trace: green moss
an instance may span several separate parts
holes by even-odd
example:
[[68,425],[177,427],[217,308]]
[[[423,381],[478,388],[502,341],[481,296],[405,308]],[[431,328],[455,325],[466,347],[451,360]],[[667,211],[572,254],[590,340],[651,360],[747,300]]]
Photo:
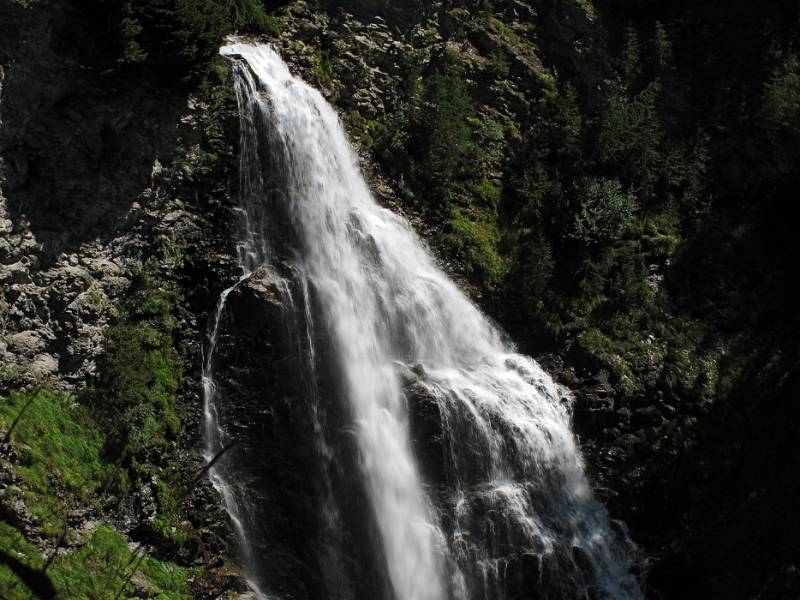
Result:
[[14,469],[21,477],[20,491],[29,509],[40,521],[45,531],[53,535],[59,534],[63,525],[64,513],[71,502],[86,503],[102,486],[117,492],[122,485],[117,468],[100,461],[104,439],[83,407],[75,405],[70,397],[46,390],[32,394],[13,394],[0,402],[0,423],[5,428],[9,428],[27,404],[27,407],[13,430],[12,437],[20,460]]
[[118,320],[107,329],[105,344],[106,350],[99,363],[101,377],[88,397],[93,413],[105,427],[109,444],[110,456],[141,457],[152,447],[160,446],[176,436],[180,429],[180,423],[175,412],[176,393],[182,377],[182,367],[174,347],[175,319],[172,312],[176,296],[170,285],[159,273],[157,267],[149,265],[136,274],[127,296],[127,301]]
[[200,573],[200,569],[187,569],[166,561],[161,561],[148,557],[143,560],[141,570],[158,593],[156,597],[160,600],[181,600],[191,598],[189,587],[189,580]]
[[493,17],[487,17],[486,22],[487,26],[503,37],[506,42],[521,49],[528,48],[531,46],[520,34],[498,18],[491,16]]
[[49,571],[52,581],[65,597],[74,598],[115,599],[124,587],[127,593],[132,591],[134,586],[146,589],[146,596],[172,600],[190,598],[188,580],[200,570],[184,568],[169,562],[161,561],[148,557],[141,559],[137,553],[132,552],[125,538],[113,528],[104,525],[98,528],[85,546],[55,561]]
[[49,572],[57,588],[64,591],[68,597],[81,598],[111,599],[116,597],[123,585],[131,568],[131,554],[125,539],[110,527],[101,526],[93,534],[88,544],[77,551],[55,561]]
[[[97,500],[101,491],[107,489],[121,491],[127,482],[120,468],[102,461],[104,438],[93,423],[87,410],[72,403],[70,398],[45,390],[34,396],[19,394],[0,401],[0,425],[6,431],[28,405],[12,431],[12,439],[19,458],[13,469],[20,479],[18,492],[9,487],[3,501],[13,501],[14,494],[20,494],[28,510],[36,516],[44,532],[55,538],[64,532],[64,513],[78,505],[86,505]],[[47,572],[64,598],[116,598],[138,559],[132,554],[124,537],[109,526],[101,526],[79,550],[57,558]],[[199,570],[185,568],[147,557],[140,564],[141,575],[133,579],[137,587],[149,589],[148,597],[176,599],[189,597],[187,580]],[[174,527],[179,507],[171,487],[159,481],[157,528],[166,540],[182,544],[189,534]],[[41,568],[43,560],[37,549],[12,527],[0,523],[0,549],[34,569]],[[30,593],[8,568],[0,565],[0,589],[5,599],[30,598]],[[161,425],[154,422],[153,430],[161,431]]]
[[[0,550],[8,554],[13,558],[19,560],[25,565],[35,569],[41,569],[44,561],[38,549],[27,541],[19,531],[6,523],[0,521]],[[0,561],[0,596],[5,600],[28,600],[32,597],[31,593],[12,570],[4,563]]]
[[490,287],[499,282],[508,267],[506,261],[499,252],[500,232],[495,219],[485,212],[473,209],[469,212],[454,206],[451,210],[450,231],[446,240],[460,257],[469,274],[481,278]]
[[[101,525],[79,549],[57,557],[46,571],[55,587],[59,598],[90,598],[96,600],[114,600],[118,598],[141,597],[140,593],[132,596],[134,588],[143,592],[145,597],[167,600],[181,600],[191,598],[190,581],[202,571],[198,568],[186,568],[150,557],[141,558],[137,552],[132,552],[125,538],[110,526]],[[44,560],[38,550],[15,529],[4,523],[0,523],[0,548],[29,567],[38,570],[44,566]],[[8,567],[0,562],[0,591],[4,600],[30,600],[33,596],[31,592]]]

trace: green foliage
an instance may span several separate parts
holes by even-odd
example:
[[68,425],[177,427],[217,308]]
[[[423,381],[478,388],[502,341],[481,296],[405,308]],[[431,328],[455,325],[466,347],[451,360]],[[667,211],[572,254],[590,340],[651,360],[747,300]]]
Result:
[[424,111],[420,125],[420,131],[425,133],[423,153],[421,157],[419,177],[427,183],[435,193],[434,201],[445,202],[451,199],[450,191],[454,182],[465,174],[471,158],[475,155],[468,119],[471,113],[471,102],[462,69],[456,57],[448,54],[438,68],[426,81],[424,93]]
[[422,95],[421,73],[422,53],[418,51],[412,51],[402,55],[402,70],[395,93],[391,97],[391,102],[381,119],[372,122],[370,127],[371,135],[374,141],[373,151],[387,173],[397,176],[409,176],[412,170],[409,164],[411,157],[412,140],[416,140],[418,136],[412,136],[412,131],[416,132],[415,124],[419,121],[419,107]]
[[136,39],[143,32],[143,27],[140,21],[134,15],[131,3],[124,3],[122,10],[123,15],[120,21],[119,28],[120,36],[122,40],[122,55],[117,61],[124,64],[131,64],[144,62],[147,58],[147,54]]
[[457,207],[451,207],[450,230],[446,241],[455,251],[462,264],[467,269],[467,274],[480,281],[490,288],[497,284],[506,271],[506,262],[500,254],[498,247],[501,238],[495,217],[482,211],[473,210],[469,213]]
[[493,51],[488,58],[487,69],[495,78],[501,80],[507,78],[510,73],[510,64],[505,52],[501,49]]
[[180,69],[179,79],[188,80],[195,78],[215,54],[223,37],[230,29],[229,14],[225,8],[213,0],[147,0],[140,2],[129,0],[117,0],[108,4],[109,8],[116,7],[116,12],[112,12],[108,19],[116,19],[120,50],[118,61],[121,65],[134,64],[146,64],[158,69]]
[[13,394],[0,402],[0,424],[7,429],[16,419],[27,404],[25,411],[19,419],[12,434],[19,457],[18,474],[22,477],[21,492],[29,509],[40,521],[46,532],[55,535],[60,533],[64,520],[64,513],[70,502],[85,503],[103,487],[117,492],[125,485],[116,468],[101,462],[103,438],[84,408],[74,404],[71,398],[45,389],[31,394]]
[[[604,32],[602,37],[580,36],[571,55],[553,54],[546,22],[537,23],[542,35],[516,22],[509,26],[487,7],[445,7],[442,31],[457,40],[412,60],[385,99],[386,113],[370,119],[351,117],[358,135],[396,183],[403,199],[414,204],[437,234],[432,241],[439,252],[458,261],[486,304],[527,348],[566,351],[576,366],[608,372],[620,403],[633,411],[659,397],[669,404],[662,431],[626,436],[625,424],[615,443],[627,448],[637,445],[672,457],[695,436],[700,418],[730,398],[754,357],[744,349],[771,313],[749,289],[763,290],[766,303],[775,306],[778,282],[789,280],[800,253],[784,206],[797,184],[794,163],[800,144],[800,61],[796,58],[797,36],[777,11],[754,27],[745,19],[736,36],[725,32],[737,12],[720,21],[718,11],[702,8],[645,11],[626,0],[614,3],[577,2]],[[519,63],[513,56],[536,55],[559,70],[533,69],[534,81],[520,88]],[[794,252],[782,265],[768,264],[780,249]],[[331,68],[325,85],[335,89],[340,73]],[[774,315],[795,314],[784,302]],[[742,8],[742,13],[766,14],[769,10]]]
[[125,583],[128,571],[132,568],[130,551],[126,541],[121,535],[109,527],[101,526],[95,532],[87,545],[55,563],[50,570],[49,574],[58,588],[65,591],[69,597],[108,599],[114,598]]
[[276,36],[280,34],[282,27],[280,20],[276,17],[268,14],[259,0],[224,0],[226,7],[229,12],[231,21],[235,29],[260,32]]
[[623,181],[635,187],[646,198],[651,195],[660,176],[664,157],[662,148],[663,128],[658,114],[656,102],[660,93],[660,84],[654,81],[646,86],[643,91],[632,96],[618,87],[613,89],[601,118],[601,128],[598,138],[598,149],[600,158],[604,164],[612,167],[619,172]]
[[637,32],[634,28],[629,26],[626,31],[626,36],[623,60],[623,70],[625,82],[629,85],[634,85],[641,74],[641,55]]
[[575,215],[574,226],[572,237],[585,245],[603,244],[615,240],[625,231],[631,227],[632,219],[636,210],[636,202],[633,194],[625,191],[617,180],[611,180],[588,178],[583,183],[581,193],[583,197],[581,204]]
[[[72,405],[72,399],[47,390],[42,390],[33,394],[32,401],[20,419],[12,435],[26,455],[23,461],[26,466],[21,467],[28,483],[44,489],[52,477],[68,488],[79,493],[92,493],[92,485],[101,471],[100,455],[101,437],[92,427],[83,409]],[[15,394],[0,403],[0,420],[7,428],[31,399],[31,394]]]
[[[12,436],[18,458],[14,467],[24,503],[38,520],[44,531],[55,538],[61,535],[64,525],[64,514],[78,505],[93,503],[103,490],[122,491],[124,480],[118,468],[102,461],[101,452],[104,440],[87,411],[67,397],[45,390],[35,393],[32,403],[30,394],[16,394],[0,402],[0,424],[5,430],[15,421],[24,407],[28,406],[13,429]],[[110,527],[101,525],[82,548],[56,558],[48,572],[60,594],[66,598],[116,598],[134,567],[135,560],[124,538]],[[148,557],[140,563],[145,582],[137,580],[137,587],[145,586],[158,598],[189,598],[187,580],[196,570],[183,568]],[[42,568],[43,560],[38,550],[24,538],[19,531],[0,522],[0,548],[34,569]],[[10,600],[31,598],[30,592],[6,566],[0,564],[0,591]],[[172,498],[162,510],[174,512],[178,509]],[[6,495],[6,501],[13,501],[14,491],[10,488]]]
[[106,350],[99,364],[100,376],[88,399],[94,413],[106,429],[111,456],[142,457],[150,448],[162,445],[177,434],[181,424],[175,413],[175,397],[182,375],[182,367],[174,349],[175,319],[172,313],[176,293],[157,275],[157,269],[152,263],[136,274],[127,295],[127,301],[117,321],[107,329],[105,345]]
[[800,61],[795,54],[789,54],[780,66],[775,69],[766,85],[764,95],[764,108],[766,120],[771,123],[800,133]]
[[189,538],[189,533],[182,528],[178,523],[180,511],[180,496],[176,491],[176,486],[159,479],[157,483],[157,492],[156,497],[158,504],[158,514],[154,522],[154,526],[163,539],[179,544],[183,543]]
[[[207,64],[210,59],[217,54],[218,48],[222,39],[229,29],[230,16],[222,5],[217,2],[207,0],[149,0],[164,7],[159,12],[165,17],[171,18],[172,26],[169,42],[184,63],[191,66]],[[174,12],[167,8],[174,1]]]
[[144,577],[144,581],[137,581],[137,586],[148,589],[148,597],[175,600],[189,599],[188,580],[198,570],[182,568],[172,563],[160,561],[149,557],[140,561],[138,555],[132,553],[125,538],[111,527],[105,525],[98,527],[87,544],[78,550],[56,560],[48,572],[56,586],[68,598],[92,598],[100,600],[114,600],[124,587],[130,591],[133,586],[129,579],[134,569]]
[[215,57],[225,35],[233,31],[243,31],[277,36],[283,27],[279,18],[268,14],[260,0],[117,0],[107,5],[116,9],[110,18],[116,19],[120,51],[117,61],[120,65],[147,64],[159,69],[170,68],[169,77],[175,77],[175,69],[179,69],[180,79],[191,80],[204,76],[207,67]]
[[169,562],[147,557],[142,561],[141,571],[158,593],[157,600],[189,600],[192,596],[189,589],[188,580],[193,576],[199,573],[200,569],[188,569]]
[[[66,526],[65,515],[77,505],[86,506],[98,501],[106,491],[123,492],[128,482],[123,473],[116,465],[104,462],[101,454],[105,439],[92,420],[90,413],[67,397],[46,390],[31,394],[16,394],[0,402],[0,427],[6,432],[16,420],[11,436],[16,454],[14,471],[18,478],[19,492],[13,487],[7,490],[4,502],[13,502],[17,496],[37,520],[43,531],[54,539],[61,536]],[[57,557],[47,572],[64,598],[116,598],[132,571],[139,559],[131,553],[124,538],[110,527],[102,525],[81,549]],[[140,570],[146,580],[137,579],[137,587],[145,586],[159,598],[189,598],[187,580],[198,570],[183,568],[148,557],[141,561]],[[0,522],[0,548],[33,569],[41,568],[43,561],[38,551],[20,532]],[[172,530],[179,508],[170,486],[158,481],[159,510],[156,522],[164,539],[179,543],[188,539],[185,532]],[[31,594],[10,569],[0,564],[0,591],[10,600],[31,598]],[[151,312],[154,306],[143,308]]]
[[672,44],[670,37],[663,23],[656,21],[655,26],[655,33],[654,40],[655,54],[658,67],[662,70],[674,68],[674,58]]
[[566,146],[574,148],[579,144],[583,128],[583,116],[579,104],[577,93],[575,89],[571,84],[567,83],[564,87],[556,102],[557,115],[555,117],[556,122],[560,124],[563,137],[563,141]]
[[[44,561],[38,549],[25,539],[19,530],[4,522],[0,522],[0,549],[24,564],[34,569],[41,569]],[[0,561],[0,593],[4,600],[30,600],[33,596],[26,586],[6,564]]]

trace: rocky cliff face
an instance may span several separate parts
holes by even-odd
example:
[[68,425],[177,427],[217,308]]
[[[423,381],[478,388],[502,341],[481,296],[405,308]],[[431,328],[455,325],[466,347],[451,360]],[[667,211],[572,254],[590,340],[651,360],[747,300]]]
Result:
[[[225,459],[226,478],[244,500],[249,541],[255,556],[270,556],[270,561],[259,561],[264,583],[277,594],[301,598],[334,596],[381,597],[385,592],[380,574],[383,560],[371,519],[365,517],[371,510],[359,475],[358,454],[344,402],[334,390],[341,388],[337,372],[314,372],[324,365],[335,365],[325,339],[307,339],[303,291],[290,271],[279,274],[258,270],[230,294],[220,328],[215,361],[215,382],[224,401],[217,407],[228,434],[239,443]],[[308,344],[313,344],[317,360],[311,359]]]
[[[793,433],[785,425],[796,421],[797,362],[791,327],[765,341],[746,335],[714,338],[681,311],[681,302],[698,321],[720,319],[719,329],[746,330],[737,319],[717,316],[729,309],[694,305],[678,292],[655,324],[682,322],[692,334],[709,335],[691,351],[655,338],[612,346],[613,331],[626,335],[620,319],[606,337],[598,332],[603,311],[577,317],[581,328],[542,336],[531,324],[553,299],[581,312],[568,294],[543,295],[523,311],[510,300],[523,292],[499,284],[515,251],[532,256],[516,274],[521,287],[544,288],[549,246],[524,246],[537,235],[531,222],[561,227],[546,201],[563,206],[585,173],[559,172],[564,182],[545,181],[540,164],[576,153],[570,137],[576,126],[605,131],[599,111],[619,69],[613,3],[599,3],[608,20],[589,2],[430,3],[353,1],[275,3],[284,29],[268,36],[295,69],[336,105],[361,155],[374,190],[384,204],[404,213],[437,251],[446,269],[530,351],[542,351],[544,365],[576,393],[575,422],[597,487],[615,517],[623,518],[651,560],[650,597],[791,597],[798,590],[796,524],[786,523],[797,483]],[[167,497],[165,487],[179,490],[200,470],[201,366],[206,323],[218,294],[236,279],[232,230],[237,182],[237,117],[223,63],[216,63],[202,85],[171,76],[156,54],[142,64],[122,65],[108,50],[120,42],[100,32],[106,24],[92,2],[19,2],[4,0],[0,9],[0,401],[12,407],[2,421],[5,436],[23,405],[8,402],[12,395],[46,388],[68,395],[68,405],[94,406],[108,363],[108,332],[135,312],[128,301],[144,268],[158,288],[170,291],[170,342],[182,372],[172,401],[181,426],[156,445],[122,459],[128,490],[92,492],[91,510],[73,513],[64,539],[35,503],[44,493],[25,478],[29,440],[9,438],[0,452],[1,521],[35,543],[32,552],[67,559],[88,548],[97,523],[109,523],[152,556],[192,570],[187,596],[204,597],[239,588],[233,539],[216,493],[207,484]],[[342,589],[362,598],[379,596],[369,532],[361,531],[365,501],[353,479],[355,454],[343,414],[312,415],[296,333],[281,325],[292,308],[267,274],[258,273],[234,291],[222,326],[219,373],[241,445],[229,454],[258,514],[255,545],[274,556],[268,576],[278,592],[295,597],[318,597],[321,589]],[[650,221],[639,243],[649,291],[658,296],[674,273],[676,237],[667,217]],[[439,89],[418,86],[434,78],[467,81],[467,135],[445,136],[439,149],[418,131],[432,124],[425,115],[436,113],[449,131],[462,131],[463,120],[449,117]],[[408,373],[408,392],[424,468],[432,481],[442,479],[431,410],[415,374]],[[465,136],[481,149],[465,169],[437,160],[464,145]],[[707,260],[725,269],[751,248],[735,236],[718,242],[730,254]],[[504,240],[499,233],[509,213],[531,219]],[[364,539],[342,538],[321,513],[334,502],[340,528]],[[523,598],[535,566],[521,564],[513,577]],[[424,163],[451,187],[438,189],[417,170]],[[157,593],[155,578],[134,578],[141,595]],[[321,440],[313,419],[326,418],[335,437]],[[616,295],[627,281],[620,275],[597,298]],[[649,110],[643,91],[629,101],[639,112]],[[48,494],[58,496],[66,484],[53,474]],[[758,162],[750,156],[728,162],[732,170]],[[583,98],[580,109],[565,101],[551,108],[576,91]],[[710,228],[701,237],[713,246],[722,235]],[[260,464],[238,460],[257,446]],[[335,573],[322,569],[344,555],[347,559]],[[669,74],[675,93],[689,84]],[[631,269],[620,253],[608,259]],[[593,168],[609,167],[598,153]],[[782,78],[779,68],[762,88]],[[687,175],[680,189],[694,185]]]
[[[177,320],[171,341],[183,373],[173,405],[181,424],[180,433],[127,465],[128,489],[110,500],[103,492],[82,501],[90,507],[70,520],[69,527],[83,532],[58,541],[33,503],[8,503],[29,484],[19,476],[19,456],[7,444],[2,452],[3,521],[21,528],[29,539],[39,539],[39,549],[68,555],[86,547],[99,523],[110,523],[153,556],[189,567],[202,566],[209,575],[192,576],[191,595],[200,597],[233,585],[226,517],[215,492],[204,481],[176,506],[166,509],[163,486],[178,488],[190,481],[202,466],[200,431],[200,363],[207,316],[220,289],[234,276],[233,241],[230,231],[237,176],[234,157],[237,129],[234,99],[224,77],[200,90],[180,82],[171,87],[153,79],[147,68],[110,69],[103,36],[95,36],[94,23],[79,3],[39,3],[30,7],[6,1],[0,8],[0,60],[2,64],[0,228],[0,389],[2,395],[47,389],[84,401],[92,390],[102,395],[102,364],[109,351],[108,326],[123,321],[130,310],[126,303],[137,275],[148,269],[175,301],[167,310]],[[140,575],[133,579],[142,593],[153,593],[159,586]],[[161,522],[168,509],[172,513],[166,533]],[[22,448],[34,443],[17,433]]]

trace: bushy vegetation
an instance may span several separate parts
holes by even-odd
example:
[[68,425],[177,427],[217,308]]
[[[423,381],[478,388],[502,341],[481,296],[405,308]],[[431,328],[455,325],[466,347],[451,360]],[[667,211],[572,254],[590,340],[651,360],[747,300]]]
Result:
[[[641,2],[637,0],[578,2],[591,24],[580,30],[572,2],[541,2],[528,27],[498,18],[506,4],[453,8],[446,13],[448,46],[431,51],[423,67],[397,83],[399,99],[370,130],[373,154],[395,178],[406,201],[435,226],[437,250],[460,266],[487,306],[528,352],[557,351],[583,377],[592,373],[613,387],[613,414],[591,424],[618,480],[619,508],[633,524],[660,537],[671,527],[686,528],[698,499],[711,493],[710,480],[719,482],[719,506],[759,504],[743,490],[731,492],[729,483],[742,475],[736,464],[752,464],[750,487],[765,486],[766,475],[742,447],[798,467],[781,448],[792,436],[773,414],[798,416],[792,392],[774,382],[796,380],[798,320],[790,287],[800,252],[791,211],[800,179],[795,157],[800,153],[800,67],[796,4]],[[567,50],[560,28],[575,28],[575,51]],[[532,48],[544,67],[519,64]],[[524,101],[516,106],[514,92],[501,93],[513,84],[524,89]],[[725,596],[704,583],[696,597]],[[768,432],[752,442],[756,421]],[[661,511],[679,516],[653,524]],[[704,545],[698,541],[695,558],[703,563]],[[637,502],[646,502],[647,510],[636,513]]]
[[114,39],[118,54],[113,58],[118,68],[134,66],[145,66],[174,81],[190,82],[203,78],[225,35],[236,32],[278,34],[282,28],[280,18],[271,14],[260,0],[115,0],[107,1],[91,0],[84,9],[93,13],[93,17]]
[[[504,41],[488,55],[481,84],[466,78],[468,59],[460,55],[456,43],[433,55],[423,71],[413,69],[398,83],[398,104],[368,130],[374,155],[401,183],[401,192],[442,231],[436,240],[442,252],[453,256],[510,328],[533,348],[575,340],[576,359],[606,368],[634,399],[670,384],[675,360],[684,366],[712,361],[727,343],[723,316],[742,301],[736,276],[719,270],[700,287],[710,290],[719,322],[700,324],[687,294],[695,280],[686,270],[709,249],[706,236],[722,234],[715,226],[726,221],[734,238],[718,247],[770,245],[764,227],[782,193],[775,185],[788,171],[787,148],[797,147],[800,122],[798,64],[791,34],[733,59],[721,50],[734,34],[713,22],[711,9],[685,15],[684,21],[637,9],[632,2],[608,2],[585,8],[587,15],[608,25],[611,33],[602,84],[588,89],[579,72],[562,67],[557,78],[545,68],[539,69],[538,87],[528,95],[529,107],[512,118],[494,115],[481,87],[512,76],[508,47],[524,53],[538,44],[531,29],[509,26],[482,9],[454,9],[449,13],[453,41],[473,40],[474,32],[486,29]],[[683,43],[701,30],[717,37],[705,63],[696,64],[694,48]],[[686,383],[681,392],[703,407],[714,384]],[[776,274],[787,265],[766,265],[752,256],[739,266],[755,275],[760,268]],[[748,19],[771,19],[755,8],[749,16],[735,15],[742,28]],[[710,64],[726,65],[712,79],[705,77]],[[747,78],[729,66],[731,60],[748,73]],[[769,189],[770,201],[753,198]],[[728,87],[737,95],[737,102],[726,97]],[[710,378],[724,377],[723,370],[708,374]],[[692,106],[702,96],[703,108]],[[686,336],[687,327],[698,335]]]
[[[83,547],[54,562],[50,572],[51,577],[57,588],[64,591],[65,597],[111,599],[120,597],[120,590],[131,590],[135,587],[147,589],[149,595],[165,600],[181,600],[191,598],[188,587],[188,582],[192,574],[196,574],[199,570],[183,568],[172,563],[141,557],[138,552],[132,551],[124,537],[109,526],[100,526]],[[138,574],[139,580],[133,581]]]
[[[39,533],[57,546],[84,534],[73,530],[75,511],[107,513],[115,508],[126,494],[138,493],[142,486],[152,486],[156,511],[146,536],[177,553],[189,534],[179,526],[181,498],[163,466],[165,451],[181,427],[175,411],[176,395],[183,373],[176,349],[175,291],[171,276],[173,266],[162,267],[149,261],[134,274],[115,321],[106,329],[105,350],[98,363],[98,376],[90,389],[76,398],[43,388],[0,398],[0,430],[12,444],[4,459],[15,475],[15,485],[8,487],[0,505],[0,514],[26,514]],[[89,538],[79,540],[79,547],[62,553],[48,565],[48,575],[64,598],[115,598],[123,587],[145,588],[160,598],[189,598],[187,578],[194,572],[130,550],[124,537],[109,526],[102,526]],[[0,550],[32,569],[41,569],[44,561],[35,548],[10,526],[1,533]],[[24,583],[5,566],[0,566],[0,588],[4,598],[30,598]],[[164,263],[180,263],[178,248],[166,252]]]
[[614,241],[631,226],[636,209],[636,201],[632,193],[623,190],[618,180],[609,180],[588,178],[583,182],[581,193],[583,197],[574,219],[574,228],[571,236],[576,240],[586,245],[597,245]]
[[[164,600],[181,600],[191,598],[188,581],[199,573],[198,569],[184,568],[172,563],[141,556],[136,549],[132,551],[124,537],[110,526],[102,525],[80,542],[81,546],[66,553],[58,555],[47,567],[46,573],[59,598],[90,598],[100,600],[113,600],[117,598],[129,597],[136,588],[148,596]],[[41,571],[47,562],[37,548],[25,540],[18,530],[4,523],[0,523],[0,548],[30,568]],[[29,600],[34,597],[29,588],[4,564],[0,561],[0,589],[5,600]]]
[[115,466],[108,464],[101,459],[103,437],[85,408],[75,404],[72,398],[43,389],[35,392],[13,394],[0,402],[0,426],[6,430],[13,429],[9,435],[18,455],[17,473],[22,477],[19,493],[30,511],[39,521],[43,529],[52,536],[62,533],[66,513],[75,506],[95,502],[94,495],[102,490],[117,492],[124,487],[124,478]]
[[100,377],[85,398],[94,416],[102,425],[106,433],[106,452],[109,457],[129,464],[133,461],[145,459],[149,451],[157,448],[176,436],[180,428],[180,423],[175,413],[175,398],[182,375],[182,366],[174,348],[176,322],[173,313],[175,293],[170,283],[159,276],[158,267],[151,263],[138,271],[135,275],[117,319],[106,331],[105,350],[99,362]]
[[[102,525],[89,535],[71,531],[68,516],[77,510],[90,511],[110,506],[115,496],[126,492],[129,475],[119,464],[109,461],[103,452],[105,437],[86,407],[76,404],[73,398],[44,389],[28,393],[19,393],[0,399],[0,429],[13,445],[12,462],[17,484],[7,488],[0,504],[0,515],[5,515],[13,503],[20,501],[40,531],[59,547],[68,538],[79,546],[46,557],[11,523],[0,522],[0,551],[33,572],[34,580],[51,582],[60,598],[116,598],[124,588],[145,588],[160,598],[189,598],[188,581],[199,570],[185,568],[132,551],[124,537],[109,525]],[[0,591],[8,600],[32,598],[28,583],[0,559]],[[165,529],[171,529],[170,519],[178,509],[172,490],[162,482],[159,495],[160,510],[157,519]],[[164,538],[175,539],[172,531]],[[47,579],[40,573],[46,567]]]
[[[760,576],[752,565],[772,574],[778,564],[794,564],[793,542],[777,545],[766,538],[799,534],[773,516],[786,508],[785,476],[799,465],[788,453],[797,419],[798,318],[791,286],[800,252],[791,211],[800,181],[800,67],[796,4],[640,2],[636,0],[603,0],[579,5],[593,23],[580,30],[573,2],[540,2],[528,26],[496,18],[508,5],[456,7],[446,13],[446,47],[434,46],[415,67],[402,70],[384,116],[363,124],[374,157],[395,180],[403,199],[433,227],[432,244],[468,279],[485,305],[528,353],[557,352],[584,383],[609,382],[610,398],[588,397],[576,419],[585,447],[615,493],[608,500],[655,552],[676,561],[651,577],[673,597],[739,597],[743,581],[752,587],[749,596],[780,597],[778,593],[756,592]],[[713,581],[701,570],[675,584],[674,572],[690,572],[698,565],[726,573],[746,534],[719,536],[719,531],[747,519],[764,519],[770,533],[738,562],[740,574]],[[575,52],[567,49],[561,28],[575,32]],[[687,548],[671,549],[674,539],[686,540]],[[757,457],[771,456],[769,468],[759,464]],[[413,53],[425,44],[412,37]]]

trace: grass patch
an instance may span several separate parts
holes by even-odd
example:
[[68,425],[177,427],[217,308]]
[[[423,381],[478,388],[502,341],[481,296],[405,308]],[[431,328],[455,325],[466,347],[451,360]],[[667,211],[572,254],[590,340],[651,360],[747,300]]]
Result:
[[[118,598],[144,597],[162,600],[187,600],[192,597],[190,589],[191,580],[202,572],[200,568],[186,568],[167,561],[163,561],[150,557],[141,558],[136,552],[131,550],[125,538],[113,528],[107,525],[101,525],[91,535],[83,546],[54,560],[47,572],[57,592],[57,598],[90,598],[94,600],[114,600]],[[0,523],[0,549],[30,568],[41,570],[45,562],[39,550],[24,538],[20,532],[6,523]],[[10,568],[0,562],[0,596],[5,600],[31,600],[35,596]]]
[[63,528],[63,515],[70,502],[86,503],[103,487],[117,491],[124,486],[124,480],[115,466],[106,464],[100,460],[104,439],[83,407],[75,405],[69,397],[47,390],[41,390],[33,394],[14,394],[0,402],[0,424],[7,430],[27,405],[25,411],[14,428],[11,438],[15,443],[18,460],[14,470],[23,480],[17,493],[21,494],[30,512],[38,519],[45,532],[57,536]]
[[458,257],[466,267],[468,275],[478,277],[489,287],[494,286],[502,277],[507,269],[506,261],[499,251],[498,246],[502,237],[495,218],[483,211],[475,208],[469,211],[453,206],[450,211],[449,230],[446,241],[450,247],[454,249]]
[[[43,565],[43,559],[38,549],[25,539],[19,531],[6,523],[0,522],[0,550],[30,567],[36,569],[41,569]],[[6,564],[0,561],[0,596],[5,600],[29,600],[33,596],[27,587]]]
[[84,547],[54,562],[49,574],[57,588],[65,598],[90,598],[100,600],[116,598],[120,590],[125,586],[124,598],[136,588],[142,590],[145,597],[158,598],[164,600],[179,600],[190,598],[189,581],[192,575],[199,573],[199,569],[189,569],[167,562],[148,557],[141,560],[129,547],[124,537],[111,527],[103,525],[98,528]]
[[[93,427],[89,418],[81,407],[73,406],[69,398],[47,390],[41,390],[35,394],[30,404],[14,430],[12,437],[23,456],[19,469],[29,484],[42,488],[55,481],[73,491],[85,496],[93,492],[95,484],[104,468],[100,460],[102,437]],[[7,428],[31,398],[30,394],[14,394],[0,406],[0,421]]]
[[177,325],[172,309],[176,301],[174,289],[158,273],[156,267],[150,265],[135,274],[127,295],[127,300],[116,322],[109,327],[106,334],[106,350],[99,363],[101,376],[87,397],[93,413],[106,431],[108,456],[129,463],[134,460],[144,460],[150,450],[162,447],[180,431],[180,422],[175,412],[176,395],[182,376],[182,365],[174,348],[174,336]]

